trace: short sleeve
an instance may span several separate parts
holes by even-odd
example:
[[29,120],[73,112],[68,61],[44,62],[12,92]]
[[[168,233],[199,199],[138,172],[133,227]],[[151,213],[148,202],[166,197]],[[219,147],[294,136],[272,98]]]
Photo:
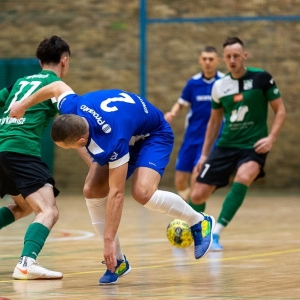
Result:
[[222,105],[219,98],[217,90],[217,85],[219,84],[215,84],[218,82],[216,81],[213,85],[211,94],[212,96],[212,109],[218,109],[222,107]]
[[73,92],[66,92],[59,96],[57,100],[57,107],[61,114],[76,114],[77,111],[78,101],[79,96]]
[[264,72],[262,77],[263,85],[263,90],[267,100],[270,101],[274,100],[280,97],[281,97],[280,91],[279,90],[273,78],[268,72]]
[[184,105],[191,104],[192,102],[192,98],[191,85],[189,80],[186,85],[182,91],[180,98],[178,100],[179,103]]

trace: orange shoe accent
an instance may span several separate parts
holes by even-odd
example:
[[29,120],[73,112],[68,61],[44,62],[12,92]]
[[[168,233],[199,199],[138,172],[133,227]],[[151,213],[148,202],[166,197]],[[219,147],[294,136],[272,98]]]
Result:
[[17,267],[16,267],[19,271],[25,275],[28,273],[27,269],[24,270]]

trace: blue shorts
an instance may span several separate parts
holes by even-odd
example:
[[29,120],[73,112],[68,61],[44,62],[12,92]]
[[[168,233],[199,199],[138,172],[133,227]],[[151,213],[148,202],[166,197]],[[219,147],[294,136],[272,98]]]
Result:
[[175,167],[176,171],[180,171],[185,172],[192,173],[194,167],[197,163],[201,155],[201,154],[203,143],[192,145],[185,143],[183,143],[179,151],[178,156],[176,161],[176,165]]
[[142,140],[137,141],[134,146],[130,146],[130,159],[128,164],[128,168],[127,179],[132,175],[135,169],[141,167],[145,167],[150,168],[156,171],[162,176],[166,167],[169,162],[170,156],[173,148],[174,140],[174,136],[171,128],[167,122],[162,124],[162,128],[154,133],[151,133],[150,136]]

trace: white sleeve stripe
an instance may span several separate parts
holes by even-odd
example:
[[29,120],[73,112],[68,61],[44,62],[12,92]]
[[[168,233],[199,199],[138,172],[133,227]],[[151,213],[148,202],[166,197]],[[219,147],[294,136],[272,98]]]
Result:
[[177,102],[180,104],[185,106],[186,107],[190,106],[190,102],[187,101],[182,98],[179,98]]
[[63,93],[58,97],[57,101],[57,105],[59,109],[60,107],[60,101],[66,96],[71,94],[75,94],[75,92],[73,91],[68,91]]
[[119,159],[112,162],[109,162],[109,168],[112,169],[120,166],[128,162],[129,160],[129,153],[128,153]]

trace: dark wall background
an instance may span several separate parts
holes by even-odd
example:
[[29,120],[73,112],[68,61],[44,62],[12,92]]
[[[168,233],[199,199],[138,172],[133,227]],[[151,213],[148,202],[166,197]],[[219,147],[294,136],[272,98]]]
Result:
[[[267,69],[274,77],[279,87],[287,109],[287,119],[284,129],[269,156],[266,167],[267,177],[254,183],[254,187],[260,189],[279,189],[294,190],[300,186],[299,171],[300,166],[299,143],[299,132],[300,124],[298,100],[299,63],[300,21],[288,22],[269,21],[251,22],[231,22],[215,23],[189,23],[149,24],[147,40],[148,68],[148,99],[165,113],[178,98],[187,79],[199,71],[197,61],[199,52],[207,43],[216,46],[221,54],[223,41],[229,36],[237,35],[244,40],[249,56],[248,65]],[[65,81],[79,93],[97,89],[120,88],[139,93],[139,0],[67,1],[34,1],[0,0],[0,58],[29,58],[34,56],[37,45],[44,38],[55,34],[61,36],[70,44],[72,53],[71,66]],[[218,1],[191,0],[187,1],[171,0],[148,0],[148,18],[186,18],[275,15],[300,15],[300,0],[275,1],[271,0],[240,1],[236,0]],[[55,149],[54,174],[59,187],[66,192],[81,192],[87,169],[74,150]],[[172,125],[175,135],[175,145],[172,157],[161,184],[173,188],[175,158],[184,132],[184,113]],[[223,62],[219,69],[225,71]],[[270,112],[270,123],[273,116]]]

